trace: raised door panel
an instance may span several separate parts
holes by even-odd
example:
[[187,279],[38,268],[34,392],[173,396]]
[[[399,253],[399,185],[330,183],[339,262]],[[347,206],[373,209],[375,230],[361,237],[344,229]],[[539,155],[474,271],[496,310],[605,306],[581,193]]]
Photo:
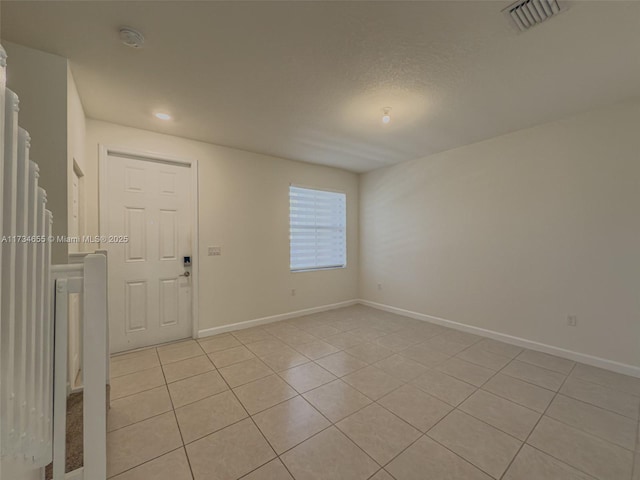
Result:
[[148,290],[146,281],[128,281],[125,285],[125,328],[127,333],[138,332],[147,329],[148,323]]
[[171,195],[175,196],[176,192],[176,173],[172,171],[159,171],[158,174],[158,192],[163,195]]
[[125,262],[139,262],[144,261],[147,257],[146,224],[147,220],[146,209],[142,208],[125,207],[124,216],[125,214],[125,228],[124,235],[128,236],[128,241],[125,245]]
[[145,182],[147,178],[146,174],[145,169],[138,167],[130,166],[126,166],[124,178],[125,182],[124,188],[126,192],[139,193],[143,193],[145,190]]
[[174,210],[159,210],[159,217],[158,225],[159,233],[159,258],[161,261],[176,260],[178,259],[178,223],[177,212]]
[[164,327],[178,324],[180,320],[179,315],[179,287],[177,278],[171,278],[169,279],[161,279],[160,282],[159,294],[160,326]]

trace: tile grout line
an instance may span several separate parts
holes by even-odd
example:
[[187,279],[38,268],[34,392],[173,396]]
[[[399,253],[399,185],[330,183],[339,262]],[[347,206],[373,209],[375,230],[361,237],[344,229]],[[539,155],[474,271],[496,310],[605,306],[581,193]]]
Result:
[[[381,470],[384,470],[384,467],[390,463],[412,445],[425,435],[421,430],[387,409],[376,400],[371,399],[365,394],[349,384],[340,378],[336,378],[336,379],[326,383],[331,383],[334,381],[339,380],[343,381],[346,385],[356,390],[372,402],[358,409],[344,417],[334,422],[326,417],[330,424],[329,426],[321,431],[323,431],[333,426],[344,435],[378,465],[382,467],[374,473],[373,476]],[[383,465],[381,465],[374,459],[361,447],[353,440],[349,436],[349,435],[341,430],[338,424],[344,420],[375,404],[379,406],[387,411],[403,422],[409,425],[420,433],[418,438],[396,455],[388,462]],[[303,443],[321,432],[317,432],[317,433],[284,452],[283,454],[291,450],[302,443]],[[322,415],[325,416],[301,394],[299,395],[308,403]],[[304,393],[310,392],[325,385],[323,384]],[[391,394],[401,386],[396,388],[387,394],[387,395]],[[402,386],[406,385],[408,383],[404,383]]]
[[[540,422],[545,417],[546,413],[552,404],[567,380],[577,365],[574,361],[574,364],[562,383],[549,403],[542,414],[525,439],[518,450],[509,463],[500,478],[502,480],[511,467],[513,463],[522,450],[524,445],[528,445],[534,448],[534,446],[527,444],[531,436],[537,428]],[[581,469],[569,464],[563,460],[558,458],[551,456],[564,464],[574,468],[579,471],[586,473]]]
[[[355,414],[372,405],[376,402],[365,396],[368,399],[372,402],[366,405],[335,422],[334,422],[327,417],[314,405],[301,394],[295,395],[301,398],[324,418],[328,421],[329,425],[317,432],[310,436],[287,449],[280,454],[276,453],[277,457],[285,467],[292,477],[295,479],[295,476],[291,473],[285,462],[280,458],[285,454],[291,451],[303,443],[309,440],[332,427],[334,427],[351,442],[369,458],[377,465],[381,465],[374,459],[355,442],[345,433],[337,426],[337,422],[338,423],[347,418]],[[271,444],[257,424],[256,426],[260,432],[265,438],[271,447]],[[296,397],[292,397],[292,398],[285,400],[276,405],[279,405]],[[270,407],[255,414],[260,413],[274,407]],[[382,467],[374,473],[374,475],[384,467]],[[317,387],[316,388],[319,388],[327,384],[324,384]],[[340,380],[339,377],[332,381]],[[308,391],[308,392],[316,389],[314,388]],[[350,386],[345,382],[346,385]]]
[[[597,386],[635,397],[635,395],[629,394],[623,391],[617,390],[595,382],[581,379],[576,377],[571,377],[573,371],[573,367],[569,373],[565,374],[544,368],[533,364],[528,364],[545,370],[550,372],[560,374],[565,376],[565,378],[557,391],[548,388],[524,379],[502,372],[502,368],[498,373],[499,373],[508,377],[547,391],[554,393],[554,398],[556,393],[561,393],[560,391],[564,384],[570,377],[584,382],[593,385],[597,385]],[[561,394],[567,397],[607,411],[608,412],[616,414],[632,420],[636,420],[632,417],[630,417],[610,409],[579,398],[573,397],[565,392]],[[509,399],[497,393],[489,391],[491,393],[502,398],[504,398],[520,405],[519,403]],[[574,362],[574,368],[580,363],[578,362]],[[527,408],[531,408],[524,405],[521,405]],[[488,380],[483,386],[487,384]],[[516,357],[512,361],[517,359]],[[640,397],[638,397],[639,401]]]
[[[562,383],[555,392],[553,397],[534,425],[525,439],[521,440],[497,427],[492,425],[481,419],[477,418],[473,415],[466,412],[459,407],[474,394],[488,383],[492,379],[499,374],[507,375],[507,376],[521,380],[511,376],[506,373],[503,373],[504,368],[505,369],[516,360],[527,349],[523,349],[519,354],[514,357],[491,377],[484,382],[481,386],[477,387],[477,391],[470,395],[457,406],[456,406],[454,410],[458,410],[463,413],[494,428],[499,431],[510,436],[520,442],[521,442],[520,446],[508,464],[500,478],[504,477],[504,476],[511,466],[513,462],[520,452],[530,436],[533,432],[562,387],[575,367],[575,362],[573,365],[570,372],[566,374]],[[544,388],[526,381],[522,380],[526,383],[542,388]],[[510,400],[505,398],[505,400],[510,401]],[[514,402],[512,403],[516,404],[518,403]],[[528,408],[523,406],[522,406],[524,408]]]
[[[271,450],[275,456],[275,457],[260,465],[254,469],[248,472],[240,478],[241,478],[255,471],[274,460],[274,458],[279,458],[279,456],[275,450],[275,449],[268,439],[259,427],[245,406],[235,392],[231,387],[222,374],[221,376],[227,385],[230,391],[238,403],[243,409],[247,415],[247,417],[235,423],[238,423],[246,419],[250,419],[254,426],[260,434]],[[287,471],[289,471],[284,462],[281,461]],[[217,431],[223,431],[225,427]],[[210,435],[214,433],[208,434]]]
[[[509,398],[501,394],[484,388],[489,381],[483,385],[480,389],[484,392],[489,393],[496,396],[500,398],[511,402],[515,404],[533,411],[541,415],[544,412],[536,410],[531,407],[517,401]],[[529,385],[545,390],[545,392],[554,393],[554,391],[545,388],[538,385],[528,383],[528,386]],[[521,380],[514,377],[508,377],[511,379],[517,380],[521,381]],[[523,383],[527,383],[527,382],[522,381]],[[492,379],[496,377],[494,376]]]
[[131,375],[137,374],[141,372],[152,370],[157,368],[161,368],[162,364],[158,361],[158,365],[156,365],[150,368],[145,368],[124,374],[123,375],[113,376],[110,377],[110,381],[113,380],[125,377]]
[[[620,416],[633,421],[638,421],[638,419],[631,417],[619,412],[603,406],[595,404],[586,400],[572,396],[565,392],[561,392],[562,395],[569,398],[589,405],[606,411]],[[594,384],[590,382],[587,382],[593,384],[591,385],[596,385],[600,386],[602,385]],[[640,396],[637,401],[640,403]]]
[[[112,478],[123,474],[141,466],[151,462],[163,456],[181,449],[185,449],[184,442],[180,431],[178,422],[175,416],[175,412],[170,394],[168,391],[170,401],[172,406],[172,411],[174,412],[174,416],[178,430],[180,434],[181,440],[182,445],[179,447],[152,458],[132,467],[121,472],[113,476],[107,478]],[[144,420],[146,420],[166,414],[170,412],[168,411],[161,414],[150,417]],[[189,464],[189,468],[191,469],[188,457],[185,451],[185,455]],[[127,426],[134,425],[143,421],[142,419],[141,421],[133,423]],[[153,347],[156,351],[156,355],[158,356],[157,348]],[[166,386],[166,377],[165,380],[165,388]],[[107,436],[111,432],[107,432]],[[193,479],[193,474],[191,471],[191,473]],[[121,429],[117,429],[116,431]],[[163,374],[164,377],[164,371]],[[158,388],[160,387],[155,387]],[[108,416],[108,411],[107,414]],[[121,427],[124,428],[126,427]]]
[[[183,448],[185,454],[191,475],[192,479],[195,478],[192,466],[191,467],[191,462],[187,453],[183,435],[180,426],[180,424],[177,417],[175,405],[167,384],[166,376],[164,372],[164,367],[162,370],[165,381],[166,386],[168,391],[174,417],[182,445],[182,450]],[[159,351],[158,354],[159,357]]]
[[[150,419],[158,417],[170,412],[173,408],[173,406],[172,405],[170,409],[160,413],[155,414],[137,421],[124,425],[109,431],[107,431],[107,434],[111,433],[116,432],[125,428],[132,426]],[[167,394],[170,400],[170,395],[167,388]],[[149,390],[140,393],[144,393],[149,391],[151,390]],[[158,387],[154,387],[157,388],[162,388],[162,386]],[[164,385],[165,387],[166,389],[166,385]]]
[[[129,472],[139,467],[150,463],[164,456],[175,452],[179,450],[184,450],[184,445],[179,447],[178,447],[160,455],[145,461],[139,464],[127,469],[112,476],[107,478],[107,480],[114,479],[114,478]],[[164,413],[169,413],[168,411]]]
[[[210,398],[221,394],[226,392],[228,390],[223,390],[216,393],[209,395],[204,396],[206,397],[199,398],[196,400],[190,401],[187,403],[175,407],[175,409],[181,409],[181,408],[193,405],[199,402]],[[215,372],[219,374],[219,372],[218,372],[214,370],[188,378],[193,378],[200,375],[204,375],[210,373]],[[179,382],[175,382],[173,383],[177,383]],[[222,375],[219,376],[222,377]]]
[[[554,396],[545,410],[545,413],[543,413],[533,410],[528,407],[519,404],[508,399],[504,399],[530,411],[540,416],[540,417],[529,434],[527,436],[527,440],[541,419],[545,415],[549,418],[568,427],[578,430],[583,433],[616,447],[634,453],[627,448],[611,441],[594,433],[587,432],[581,428],[571,424],[567,423],[563,420],[552,417],[546,414],[546,410],[550,407],[554,399],[558,396],[565,396],[558,391]],[[478,417],[473,414],[459,408],[459,406],[454,408],[454,410],[459,410],[463,413],[505,434],[513,438],[522,443],[526,443],[526,440],[522,440],[510,433]],[[557,459],[562,463],[570,466],[577,469],[577,467],[574,467],[563,460]],[[464,401],[460,403],[460,406],[468,400],[473,394],[471,394]],[[529,444],[526,444],[530,447],[540,451],[539,449]],[[481,389],[479,387],[474,394]],[[576,400],[570,397],[566,397],[574,400]],[[610,413],[614,413],[616,412],[611,412],[607,411]],[[622,416],[625,418],[629,418]]]
[[[434,438],[428,435],[429,430],[430,431],[443,421],[452,413],[457,410],[458,410],[458,406],[455,406],[445,415],[434,424],[425,432],[424,432],[416,442],[423,437],[427,437],[429,440],[433,441],[450,452],[451,453],[470,465],[482,472],[492,477],[492,476],[470,461],[466,459],[456,452],[452,450],[446,445],[442,444],[441,442]],[[476,419],[494,428],[497,428],[492,426],[481,420]],[[460,404],[461,404],[465,401],[463,400]],[[468,398],[472,395],[470,395],[466,398]],[[452,405],[446,404],[450,406]]]
[[[507,375],[500,372],[512,362],[509,362],[500,369],[492,376],[484,382],[481,386],[477,387],[475,391],[454,407],[454,410],[459,410],[463,413],[470,416],[483,423],[490,426],[499,431],[523,443],[527,440],[521,440],[510,433],[505,431],[498,427],[493,425],[486,421],[477,417],[474,415],[465,411],[460,408],[471,396],[475,395],[479,390],[490,394],[494,394],[492,392],[482,389],[488,382],[499,374]],[[539,412],[506,398],[496,395],[500,398],[526,409],[536,414],[540,415],[539,421],[545,413],[543,412]],[[553,397],[545,409],[546,410],[553,401]],[[566,374],[564,382],[569,377]],[[531,431],[533,431],[538,422],[536,423]],[[517,360],[515,356],[511,361]],[[533,385],[540,388],[544,388],[537,385]],[[557,393],[558,392],[554,392],[554,398]],[[551,390],[545,389],[551,392]],[[561,388],[562,384],[558,390]]]
[[[564,375],[566,380],[571,374],[575,368],[579,365],[586,365],[579,362],[554,355],[550,354],[546,354],[545,352],[540,352],[522,347],[516,347],[521,349],[522,351],[515,356],[516,357],[511,358],[507,365],[506,365],[499,370],[500,374],[504,368],[514,361],[517,361],[534,367],[539,368],[552,373]],[[543,353],[552,357],[556,357],[560,359],[568,361],[573,363],[572,368],[566,373],[551,369],[525,360],[519,359],[519,356],[528,351],[539,353]],[[635,395],[624,390],[616,388],[591,380],[581,378],[577,377],[571,377],[590,384],[597,385],[603,388],[639,398],[640,400],[640,395]],[[546,390],[553,391],[545,387],[543,387],[528,380],[513,376],[508,373],[501,373],[510,377],[538,387],[543,388]],[[469,348],[478,344],[480,342],[477,342],[464,350],[455,354],[448,358],[455,358],[461,353]],[[482,340],[491,339],[488,337],[482,337]],[[476,363],[465,360],[470,363],[474,363],[476,365],[483,366]],[[607,409],[603,407],[599,407],[609,411],[613,411]],[[502,342],[508,345],[512,345],[505,342]],[[599,368],[598,366],[593,368]],[[500,355],[501,356],[505,357],[504,355]],[[589,403],[588,401],[584,403]],[[597,404],[593,406],[598,406]],[[631,418],[630,416],[626,418]]]
[[[319,435],[325,431],[334,428],[361,451],[372,461],[377,465],[380,466],[378,462],[376,461],[365,451],[343,432],[337,427],[336,423],[334,423],[330,420],[326,419],[329,421],[329,425],[321,430],[315,433],[309,437],[305,439],[278,455],[278,457],[285,467],[289,472],[289,469],[285,463],[281,458],[284,455],[304,443]],[[295,480],[295,476],[290,472],[290,473]],[[311,406],[315,408],[311,403],[307,401]],[[341,421],[345,418],[338,420]],[[319,412],[321,415],[323,413]]]
[[[163,385],[158,385],[138,391],[134,393],[129,394],[113,399],[110,401],[114,402],[134,396],[143,393],[147,392],[156,388],[158,388],[164,385],[165,386],[166,386],[170,385],[165,382]],[[161,368],[163,375],[164,378],[164,373]],[[145,371],[147,370],[143,370],[141,371]],[[177,382],[173,382],[171,383],[175,383]],[[138,373],[140,372],[135,372]],[[193,375],[196,376],[198,375]]]
[[[450,411],[438,421],[427,430],[423,435],[424,436],[435,442],[447,450],[475,468],[492,477],[493,476],[469,460],[463,457],[455,451],[451,450],[448,446],[443,444],[440,441],[427,434],[435,427],[442,422],[450,415],[455,411],[458,411],[471,417],[490,427],[495,429],[506,435],[507,435],[521,443],[520,447],[516,453],[507,466],[501,477],[502,478],[506,473],[510,467],[512,463],[519,453],[523,446],[527,442],[521,440],[491,424],[468,413],[461,409],[460,410],[460,406],[474,394],[478,391],[481,390],[484,385],[497,375],[513,361],[518,357],[513,357],[510,362],[505,365],[497,371],[479,387],[469,384],[470,385],[475,388],[475,391],[469,395],[457,405],[453,407],[451,411]],[[540,414],[540,417],[534,426],[529,434],[530,435],[533,431],[544,414]],[[449,376],[451,376],[443,372],[439,372]],[[474,344],[466,348],[471,348]],[[568,376],[568,374],[565,378],[565,382]],[[463,380],[457,379],[465,383]],[[510,401],[508,398],[504,400]],[[549,406],[551,403],[549,401]]]
[[[123,374],[115,376],[110,376],[110,380],[116,379],[131,375],[137,374],[144,371],[152,370],[156,368],[162,368],[166,365],[170,365],[193,359],[193,358],[197,358],[201,356],[209,356],[204,350],[202,355],[198,354],[178,360],[170,362],[162,362],[158,354],[157,355],[158,364],[154,366],[149,368],[145,368],[137,370]],[[113,361],[114,356],[109,358]],[[130,359],[132,360],[136,358]]]
[[[330,372],[312,360],[308,363],[287,369],[280,372],[276,372],[276,374],[300,395],[301,395],[315,389],[332,382],[338,378]],[[308,365],[312,363],[319,368],[325,372],[333,376],[333,379],[321,384],[317,386],[301,392],[297,390],[295,386],[290,383],[283,377],[283,373],[296,368]]]
[[[635,450],[630,449],[627,447],[612,441],[598,434],[590,432],[578,426],[568,423],[561,419],[551,416],[547,414],[547,417],[559,423],[577,430],[590,436],[601,440],[607,443],[630,452],[635,453]],[[563,393],[558,391],[550,405],[556,397],[560,396],[579,403],[583,403],[591,407],[605,411],[605,412],[619,416],[626,420],[634,421],[633,419],[620,414],[589,403],[582,400],[570,397]],[[634,441],[634,448],[635,446],[635,439]]]
[[[388,461],[384,465],[380,465],[376,460],[376,463],[381,466],[381,470],[384,470],[386,466],[387,466],[418,441],[424,436],[426,435],[424,432],[400,417],[380,404],[374,401],[372,403],[366,406],[344,418],[340,420],[340,422],[374,404],[379,406],[400,420],[413,428],[421,434],[417,438],[395,455]],[[336,428],[337,428],[346,436],[350,438],[347,433],[342,431],[336,424]],[[356,443],[353,439],[352,441]],[[378,473],[377,471],[374,475]]]
[[[217,368],[210,358],[206,355],[202,356],[194,357],[184,360],[191,360],[196,358],[207,357],[207,360],[212,364],[213,368],[213,370],[206,370],[206,371],[193,374],[189,374],[186,376],[166,383],[167,386],[175,383],[195,377],[201,375],[208,373],[215,370],[215,371],[219,370]],[[164,367],[163,369],[163,374],[164,372]],[[165,376],[165,381],[166,379],[166,374]]]
[[[520,348],[521,350],[516,356],[512,357],[495,353],[489,350],[486,350],[490,353],[507,358],[510,358],[510,361],[507,363],[511,363],[515,360],[526,364],[532,366],[554,373],[563,375],[568,378],[569,374],[565,374],[561,372],[544,367],[524,360],[518,359],[519,356],[523,353],[530,350],[526,348],[522,347],[518,347],[518,346],[503,342],[508,345],[511,345],[517,348]],[[449,359],[453,358],[457,358],[457,356],[472,347],[477,345],[484,340],[490,339],[489,337],[485,337],[478,335],[479,339],[461,350],[452,355],[447,352],[444,352],[440,350],[434,349],[443,354],[449,355]],[[442,327],[447,329],[447,331],[440,333],[428,338],[428,339],[413,345],[412,346],[424,345],[425,343],[434,338],[440,337],[452,332],[459,332],[454,329],[450,329],[447,327]],[[530,384],[542,388],[546,388],[538,385],[529,381],[507,374],[509,373],[504,373],[504,374]],[[608,386],[600,383],[588,380],[582,380],[588,382],[593,383],[605,388],[609,388]],[[571,370],[572,372],[575,365],[580,362],[577,362],[567,359],[564,360],[572,361],[574,364]],[[472,362],[467,361],[469,360],[460,359],[471,363],[475,364],[473,365],[484,366],[479,364]],[[610,389],[626,393],[626,391],[620,390],[613,388]],[[412,347],[411,346],[404,349],[396,353],[400,353],[405,350]],[[393,334],[394,333],[386,332],[385,335]],[[406,327],[406,329],[411,329],[414,327]],[[547,354],[553,357],[556,357],[555,355]],[[448,360],[443,360],[445,361],[439,363],[443,363]],[[503,367],[498,371],[500,371],[505,367]],[[557,357],[559,358],[564,359],[563,357]],[[431,323],[425,322],[429,325]],[[536,352],[535,350],[531,350],[532,351]],[[474,333],[470,335],[475,335]],[[456,341],[452,343],[457,343]],[[539,353],[544,353],[543,351]],[[395,331],[397,332],[401,330]],[[434,347],[428,347],[433,348]]]

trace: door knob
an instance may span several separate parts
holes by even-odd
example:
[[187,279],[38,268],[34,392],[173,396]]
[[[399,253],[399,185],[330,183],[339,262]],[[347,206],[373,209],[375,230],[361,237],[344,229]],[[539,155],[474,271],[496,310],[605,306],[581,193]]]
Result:
[[190,272],[188,271],[187,271],[182,274],[178,276],[190,277],[188,276],[190,276]]

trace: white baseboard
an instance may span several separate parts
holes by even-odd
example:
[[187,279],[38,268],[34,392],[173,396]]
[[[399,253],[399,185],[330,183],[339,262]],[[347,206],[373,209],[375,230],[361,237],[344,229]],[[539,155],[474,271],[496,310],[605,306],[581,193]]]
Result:
[[615,372],[640,378],[640,367],[622,363],[541,343],[461,323],[396,307],[360,299],[357,303],[385,311],[424,321],[431,323],[490,338],[521,347],[554,355]]
[[198,338],[206,337],[222,333],[239,330],[297,317],[345,307],[357,304],[359,300],[355,299],[332,304],[324,305],[320,306],[291,312],[255,319],[235,323],[201,330],[198,333]]

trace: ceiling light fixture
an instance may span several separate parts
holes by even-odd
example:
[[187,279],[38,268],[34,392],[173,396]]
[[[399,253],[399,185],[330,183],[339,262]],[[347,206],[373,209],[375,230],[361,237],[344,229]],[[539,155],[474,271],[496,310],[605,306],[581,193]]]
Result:
[[386,107],[384,108],[383,109],[382,123],[387,124],[389,123],[391,119],[390,115],[391,107]]
[[142,33],[130,27],[122,26],[119,30],[119,37],[123,44],[129,47],[138,49],[142,47],[144,43],[145,39]]
[[157,119],[164,120],[164,121],[171,120],[172,117],[169,114],[161,112],[159,112],[154,114]]

